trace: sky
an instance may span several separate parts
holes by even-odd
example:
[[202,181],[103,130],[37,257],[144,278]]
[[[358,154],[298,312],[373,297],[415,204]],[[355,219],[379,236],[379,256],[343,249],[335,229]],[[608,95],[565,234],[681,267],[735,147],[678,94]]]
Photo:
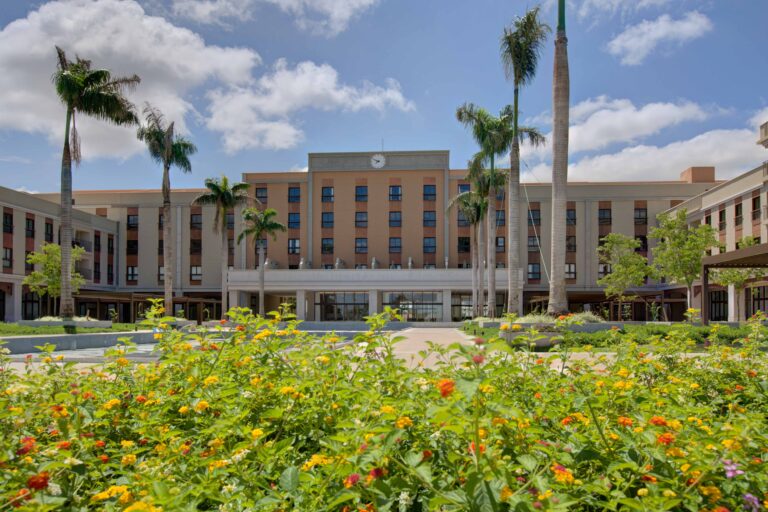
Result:
[[[1,0],[0,35],[0,185],[26,191],[52,192],[59,188],[65,113],[50,81],[56,65],[54,44],[118,75],[138,74],[143,81],[129,96],[140,111],[148,101],[198,146],[190,175],[172,170],[173,187],[200,187],[205,178],[224,174],[237,179],[244,172],[303,170],[310,152],[449,149],[452,168],[463,168],[477,148],[468,130],[455,120],[456,107],[470,101],[495,113],[512,101],[512,85],[506,80],[499,56],[499,39],[505,27],[537,2],[517,0],[68,0],[40,1]],[[567,26],[571,84],[570,179],[582,181],[669,180],[689,166],[715,165],[719,179],[734,177],[768,160],[768,151],[756,144],[758,125],[768,121],[768,57],[765,34],[768,6],[766,0],[568,0]],[[83,117],[78,119],[84,160],[73,172],[75,189],[155,188],[160,186],[161,168],[149,159],[133,128],[116,127]],[[553,37],[544,46],[536,79],[521,92],[522,119],[547,135],[551,130]],[[523,181],[547,182],[551,173],[551,146],[523,149]],[[541,18],[554,27],[557,18],[553,0],[541,0]]]

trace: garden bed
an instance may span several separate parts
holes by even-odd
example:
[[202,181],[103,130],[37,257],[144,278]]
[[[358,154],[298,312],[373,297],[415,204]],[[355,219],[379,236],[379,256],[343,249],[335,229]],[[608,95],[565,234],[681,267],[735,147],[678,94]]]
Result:
[[98,328],[103,329],[112,327],[113,322],[109,321],[85,320],[20,320],[16,322],[19,326],[34,327],[63,327],[86,328]]

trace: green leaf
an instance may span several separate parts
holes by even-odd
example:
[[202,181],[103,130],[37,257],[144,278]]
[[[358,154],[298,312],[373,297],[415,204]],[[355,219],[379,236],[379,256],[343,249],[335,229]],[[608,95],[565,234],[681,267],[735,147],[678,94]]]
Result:
[[528,454],[524,454],[517,457],[518,462],[529,472],[534,472],[539,465],[537,459],[533,456]]
[[290,466],[284,470],[280,477],[279,483],[281,488],[289,492],[294,492],[297,490],[299,483],[299,472],[297,466]]

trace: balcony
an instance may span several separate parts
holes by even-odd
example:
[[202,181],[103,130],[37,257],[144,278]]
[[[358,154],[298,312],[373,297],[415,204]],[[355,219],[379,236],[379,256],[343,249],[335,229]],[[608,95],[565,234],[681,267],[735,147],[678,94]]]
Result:
[[758,144],[768,148],[768,122],[767,122],[760,126],[760,137],[758,141]]
[[92,245],[90,241],[79,239],[74,239],[72,242],[72,246],[75,247],[79,247],[83,248],[86,252],[92,252]]

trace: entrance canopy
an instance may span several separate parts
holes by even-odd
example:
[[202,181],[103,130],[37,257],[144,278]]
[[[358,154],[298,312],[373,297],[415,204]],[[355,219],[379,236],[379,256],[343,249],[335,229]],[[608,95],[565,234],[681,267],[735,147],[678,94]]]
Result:
[[709,270],[715,268],[751,268],[768,267],[768,244],[760,244],[716,255],[705,257],[702,261],[702,322],[706,325],[709,321]]

